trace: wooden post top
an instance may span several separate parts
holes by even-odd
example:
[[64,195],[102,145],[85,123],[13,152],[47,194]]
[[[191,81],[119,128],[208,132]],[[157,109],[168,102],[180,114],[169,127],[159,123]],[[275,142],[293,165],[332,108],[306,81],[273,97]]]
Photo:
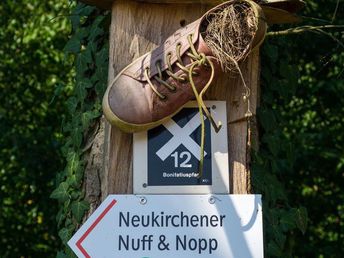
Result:
[[[253,0],[263,6],[281,9],[285,10],[291,13],[294,13],[300,10],[305,6],[305,2],[302,0]],[[146,3],[151,3],[174,4],[203,4],[213,6],[225,1],[221,0],[137,0],[135,1]],[[111,9],[112,5],[115,0],[80,0],[87,4],[96,6],[103,9]]]
[[[260,4],[265,14],[268,24],[278,24],[293,23],[298,22],[302,19],[294,14],[305,6],[305,2],[301,0],[253,0]],[[158,3],[165,4],[201,4],[209,6],[214,6],[225,1],[221,0],[133,0],[136,2],[158,4]],[[80,0],[87,4],[94,5],[100,8],[105,9],[111,10],[113,4],[116,0]]]

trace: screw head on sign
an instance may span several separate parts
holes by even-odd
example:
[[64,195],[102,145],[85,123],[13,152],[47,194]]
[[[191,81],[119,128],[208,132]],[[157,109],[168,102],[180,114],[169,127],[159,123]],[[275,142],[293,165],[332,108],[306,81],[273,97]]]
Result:
[[212,109],[215,110],[216,109],[216,105],[212,105]]
[[216,200],[212,195],[211,198],[210,196],[208,200],[210,204],[214,204],[216,201]]
[[145,205],[147,203],[147,199],[144,197],[140,197],[140,204]]
[[144,188],[148,187],[147,186],[146,182],[145,184],[144,182],[142,186],[144,187],[142,188]]

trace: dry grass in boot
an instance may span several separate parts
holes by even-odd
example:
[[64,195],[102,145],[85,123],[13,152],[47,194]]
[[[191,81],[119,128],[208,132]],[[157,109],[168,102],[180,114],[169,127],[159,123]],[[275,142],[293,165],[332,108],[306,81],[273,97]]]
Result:
[[208,24],[203,25],[203,31],[202,35],[206,43],[220,62],[223,70],[229,72],[238,71],[238,62],[245,59],[250,52],[252,45],[252,41],[257,30],[258,20],[252,7],[248,4],[244,2],[239,2],[232,5],[226,6],[223,10],[209,13],[205,20]]

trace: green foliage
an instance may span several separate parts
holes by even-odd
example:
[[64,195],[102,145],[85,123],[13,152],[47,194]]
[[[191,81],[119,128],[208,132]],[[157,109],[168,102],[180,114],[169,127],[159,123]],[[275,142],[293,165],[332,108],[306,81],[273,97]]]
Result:
[[[344,92],[343,68],[344,60],[344,49],[340,44],[344,39],[344,33],[333,30],[330,37],[323,34],[318,35],[307,32],[301,34],[267,39],[263,49],[261,106],[258,113],[258,119],[260,123],[261,145],[253,164],[254,187],[256,191],[264,194],[264,214],[266,249],[266,257],[339,257],[344,250],[342,243],[344,242],[343,225],[343,210],[344,196],[340,187],[344,182],[343,157],[344,153],[343,128],[344,101],[341,96]],[[340,4],[335,16],[337,1],[307,1],[308,7],[303,14],[320,19],[306,19],[305,24],[321,25],[330,24],[333,18],[335,24],[344,24],[344,7]],[[275,26],[271,30],[280,30],[286,28]]]
[[288,121],[284,121],[280,110],[289,103],[295,91],[295,86],[288,86],[292,83],[297,84],[298,72],[295,66],[290,65],[290,59],[288,53],[284,51],[287,46],[283,41],[277,41],[271,42],[269,39],[265,44],[263,49],[262,92],[261,106],[258,111],[258,120],[261,126],[261,146],[258,153],[256,154],[252,168],[253,172],[253,184],[256,192],[263,193],[263,202],[266,248],[266,257],[289,257],[292,253],[292,248],[289,242],[291,238],[291,232],[297,229],[302,232],[306,232],[307,222],[307,212],[304,207],[300,207],[294,208],[290,206],[291,202],[288,197],[285,185],[282,181],[285,175],[293,172],[295,159],[294,154],[295,147],[292,142],[288,140],[283,131],[286,126]]
[[73,92],[67,101],[67,106],[69,115],[63,124],[63,132],[66,137],[65,144],[61,149],[66,160],[66,168],[57,175],[57,188],[52,192],[50,197],[57,200],[60,205],[60,209],[56,216],[56,219],[59,229],[58,235],[66,249],[57,253],[57,257],[73,257],[71,250],[67,248],[66,244],[82,221],[86,211],[90,208],[88,204],[84,199],[84,195],[82,190],[85,165],[85,151],[87,151],[87,141],[91,134],[97,126],[97,121],[101,114],[101,101],[107,85],[108,49],[108,37],[109,15],[95,8],[82,4],[78,4],[74,9],[70,17],[72,25],[72,34],[64,49],[66,56],[72,54],[76,72]]
[[[49,195],[54,187],[54,181],[57,171],[61,169],[63,162],[60,151],[61,134],[60,125],[66,111],[64,101],[69,92],[70,84],[63,88],[57,87],[70,80],[72,76],[69,63],[64,61],[62,50],[66,42],[69,25],[65,16],[69,11],[68,3],[61,1],[36,1],[22,0],[18,1],[2,0],[0,6],[0,130],[1,134],[0,143],[0,256],[4,258],[9,257],[48,257],[55,252],[58,246],[56,229],[53,222],[57,211],[57,205],[53,205]],[[57,90],[59,94],[54,98]]]

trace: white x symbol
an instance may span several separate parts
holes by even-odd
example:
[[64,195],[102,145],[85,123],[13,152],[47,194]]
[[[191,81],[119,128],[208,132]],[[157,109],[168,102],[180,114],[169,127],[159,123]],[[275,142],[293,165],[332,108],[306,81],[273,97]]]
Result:
[[[183,127],[181,127],[171,119],[167,122],[162,125],[174,136],[170,140],[156,152],[157,156],[163,161],[168,157],[169,157],[172,152],[182,144],[200,161],[200,146],[189,136],[200,124],[200,117],[196,115]],[[204,158],[207,154],[204,150]]]

